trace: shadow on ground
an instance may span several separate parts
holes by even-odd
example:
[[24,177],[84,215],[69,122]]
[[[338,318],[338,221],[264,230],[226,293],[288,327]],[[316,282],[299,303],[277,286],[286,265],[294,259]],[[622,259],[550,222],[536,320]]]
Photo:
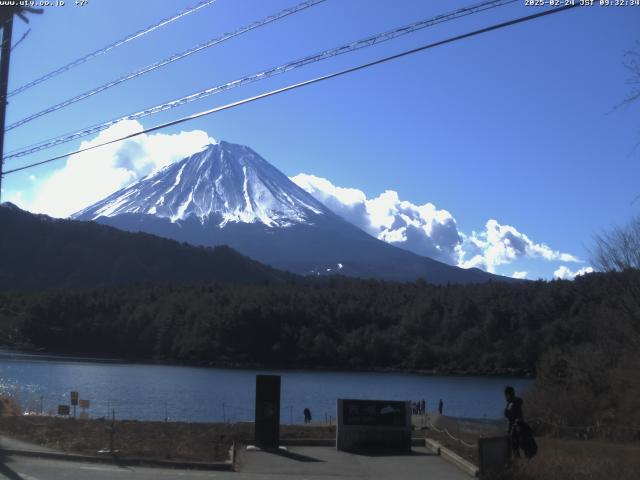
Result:
[[301,462],[318,462],[323,463],[326,461],[320,459],[297,453],[285,450],[280,449],[276,450],[265,450],[265,453],[281,456],[289,459]]
[[23,477],[13,470],[6,464],[9,460],[5,454],[0,452],[0,474],[10,480],[25,480]]
[[428,452],[424,452],[413,450],[409,452],[387,451],[356,451],[346,452],[356,455],[370,457],[410,457],[415,456],[422,457],[435,456],[435,454]]

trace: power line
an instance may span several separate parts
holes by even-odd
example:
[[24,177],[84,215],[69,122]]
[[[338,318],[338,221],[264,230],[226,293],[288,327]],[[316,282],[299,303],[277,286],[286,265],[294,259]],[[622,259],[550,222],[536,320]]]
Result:
[[540,12],[501,23],[425,45],[393,55],[336,72],[287,86],[194,114],[112,140],[44,160],[6,171],[6,175],[45,164],[73,155],[132,138],[136,136],[166,128],[205,116],[233,108],[265,98],[341,76],[411,55],[419,52],[478,35],[529,21],[542,17],[579,7],[579,4],[570,4],[564,6]]
[[463,8],[425,20],[420,21],[328,50],[272,68],[271,69],[204,90],[191,95],[124,116],[120,117],[70,133],[33,144],[18,151],[15,150],[5,157],[6,159],[20,157],[43,150],[95,133],[102,131],[119,122],[127,119],[132,120],[141,118],[170,109],[237,87],[274,76],[302,66],[390,40],[434,25],[515,2],[517,0],[493,0]]
[[188,15],[216,2],[218,0],[203,0],[192,7],[182,10],[177,13],[143,29],[128,35],[127,36],[108,45],[83,56],[59,68],[39,77],[28,83],[9,92],[8,96],[10,97],[26,90],[69,70],[125,44],[167,25]]
[[30,27],[21,37],[11,48],[12,51],[15,50],[18,45],[28,36],[31,31]]
[[123,116],[73,132],[56,137],[12,151],[5,159],[16,158],[24,156],[84,137],[104,130],[115,124],[125,120],[134,120],[177,107],[234,88],[265,79],[320,61],[374,45],[406,35],[425,28],[490,9],[513,3],[518,0],[493,0],[484,2],[416,22],[385,32],[381,33],[309,56],[274,67],[270,69],[203,90],[199,92],[127,115]]
[[133,79],[205,49],[268,24],[316,5],[327,0],[307,0],[291,8],[286,9],[263,19],[242,27],[234,31],[215,38],[180,53],[175,54],[170,57],[161,60],[90,90],[28,116],[6,127],[7,131],[11,130],[27,123],[33,120],[66,107],[104,91],[127,81]]
[[[25,40],[31,31],[30,27],[28,30],[24,32],[20,39],[13,44],[11,48],[11,51],[15,50],[23,40]],[[0,49],[5,44],[4,40],[3,42],[0,42]],[[7,21],[1,23],[1,25],[5,25],[9,22]]]

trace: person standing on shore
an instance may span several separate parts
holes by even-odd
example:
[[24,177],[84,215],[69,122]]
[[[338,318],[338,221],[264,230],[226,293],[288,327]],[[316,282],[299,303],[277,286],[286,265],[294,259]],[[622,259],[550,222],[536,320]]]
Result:
[[440,399],[438,405],[438,411],[441,416],[443,413],[443,401],[444,400]]
[[310,424],[311,422],[311,413],[309,409],[310,408],[305,408],[303,412],[304,416],[304,423],[306,424]]
[[508,428],[508,433],[511,440],[512,452],[515,457],[520,457],[520,449],[522,449],[528,459],[532,457],[537,453],[537,445],[533,436],[533,432],[529,426],[524,421],[522,405],[523,405],[523,400],[515,395],[515,389],[511,386],[507,386],[504,391],[505,397],[507,404],[505,408],[504,414],[509,423]]

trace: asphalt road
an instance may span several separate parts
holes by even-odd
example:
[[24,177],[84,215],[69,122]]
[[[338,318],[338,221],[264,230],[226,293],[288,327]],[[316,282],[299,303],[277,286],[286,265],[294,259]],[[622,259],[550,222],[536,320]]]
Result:
[[332,447],[292,447],[287,452],[274,453],[255,451],[239,452],[238,464],[240,472],[248,479],[262,479],[349,480],[357,479],[378,480],[470,480],[466,474],[439,456],[432,454],[423,447],[414,447],[409,455],[360,455],[341,452]]
[[4,459],[0,465],[0,479],[17,480],[118,480],[133,479],[137,480],[204,479],[225,479],[236,478],[232,472],[215,472],[135,467],[120,467],[113,465],[64,461],[15,456]]
[[316,480],[348,480],[361,479],[384,480],[408,480],[429,478],[435,480],[468,480],[468,476],[438,456],[430,454],[423,448],[416,448],[411,455],[393,456],[379,456],[353,455],[337,451],[330,447],[296,447],[280,454],[261,452],[241,452],[239,460],[239,472],[201,471],[140,467],[120,467],[115,465],[44,459],[20,456],[13,456],[0,459],[0,480],[119,480],[131,479],[135,480],[204,479],[237,480],[291,480],[295,479]]

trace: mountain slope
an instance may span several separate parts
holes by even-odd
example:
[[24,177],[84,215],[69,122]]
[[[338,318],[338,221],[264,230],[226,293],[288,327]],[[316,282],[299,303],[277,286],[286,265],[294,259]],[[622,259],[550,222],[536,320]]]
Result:
[[95,220],[102,216],[109,217],[125,214],[146,214],[169,219],[173,222],[194,216],[203,224],[213,219],[221,229],[230,223],[260,223],[270,227],[285,227],[299,223],[308,223],[317,215],[330,214],[329,210],[305,191],[296,186],[283,174],[247,147],[223,142],[211,145],[202,151],[169,166],[151,177],[119,191],[72,216],[78,219]]
[[72,218],[95,221],[129,231],[143,231],[197,245],[213,246],[226,244],[258,261],[296,273],[317,275],[338,273],[351,276],[402,281],[424,279],[433,283],[476,283],[493,279],[507,281],[511,280],[476,269],[461,269],[401,249],[374,238],[335,214],[248,147],[220,142],[174,164],[76,213]]
[[217,281],[247,283],[280,282],[291,280],[294,276],[273,269],[245,257],[230,248],[220,247],[214,249],[190,246],[143,233],[132,234],[94,223],[54,219],[47,216],[28,213],[9,203],[0,204],[0,251],[5,252],[0,257],[0,290],[29,290],[56,287],[87,287],[101,285],[117,285],[141,282],[168,282],[187,283],[201,281]]

